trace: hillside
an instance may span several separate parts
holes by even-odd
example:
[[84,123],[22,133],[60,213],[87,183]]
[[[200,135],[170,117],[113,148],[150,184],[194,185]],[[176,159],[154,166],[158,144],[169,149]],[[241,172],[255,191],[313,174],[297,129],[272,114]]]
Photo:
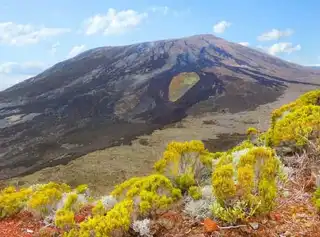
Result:
[[73,188],[66,184],[52,182],[45,184],[34,183],[30,186],[19,187],[9,186],[0,191],[0,235],[14,237],[45,236],[81,237],[96,236],[142,236],[146,237],[193,236],[203,237],[210,236],[319,236],[320,228],[320,184],[319,165],[320,143],[320,90],[314,90],[302,95],[297,99],[272,111],[269,127],[265,132],[253,127],[247,128],[247,138],[235,146],[221,152],[210,152],[201,141],[195,140],[181,142],[171,141],[148,175],[137,177],[130,177],[122,183],[117,184],[109,194],[96,197],[92,196],[87,185],[83,184]]
[[319,87],[319,71],[286,62],[253,49],[229,42],[211,35],[198,35],[185,38],[143,43],[125,46],[96,48],[85,52],[71,59],[58,63],[35,77],[14,86],[0,93],[0,179],[4,179],[29,174],[44,168],[67,163],[80,156],[96,150],[120,144],[127,144],[138,135],[146,134],[173,122],[179,121],[189,115],[197,116],[207,112],[226,112],[235,113],[255,109],[260,105],[272,102],[285,93],[290,93],[291,86],[297,85],[302,88],[312,88]]

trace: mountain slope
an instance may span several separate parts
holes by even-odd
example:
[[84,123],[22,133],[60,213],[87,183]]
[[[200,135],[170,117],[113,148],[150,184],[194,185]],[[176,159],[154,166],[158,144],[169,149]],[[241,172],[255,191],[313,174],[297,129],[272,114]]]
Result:
[[258,51],[209,35],[199,35],[180,39],[167,40],[115,47],[103,47],[89,50],[73,58],[57,64],[35,77],[14,86],[0,93],[0,179],[33,172],[45,167],[68,162],[78,156],[94,150],[113,145],[128,142],[137,135],[149,132],[168,123],[179,120],[187,115],[228,109],[232,112],[253,109],[259,105],[273,101],[284,92],[287,86],[293,83],[302,85],[320,86],[320,72],[275,58]]

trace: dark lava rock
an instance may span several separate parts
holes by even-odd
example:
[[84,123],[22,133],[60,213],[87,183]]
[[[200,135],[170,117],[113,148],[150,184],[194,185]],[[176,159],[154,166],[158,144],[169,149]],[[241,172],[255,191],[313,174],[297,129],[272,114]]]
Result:
[[[0,180],[33,172],[42,168],[66,163],[75,158],[91,151],[111,146],[128,143],[138,135],[151,132],[155,129],[180,120],[189,114],[197,114],[210,111],[224,111],[235,112],[252,109],[262,104],[273,101],[282,94],[289,83],[295,83],[319,86],[315,81],[320,75],[319,71],[293,64],[240,45],[209,35],[199,35],[186,38],[143,43],[125,46],[103,47],[89,50],[71,59],[59,63],[36,76],[12,87],[0,93]],[[169,88],[175,90],[176,86],[182,94],[177,100],[172,101],[168,99]],[[189,72],[198,76],[196,81],[179,76]],[[180,78],[170,87],[173,77]]]

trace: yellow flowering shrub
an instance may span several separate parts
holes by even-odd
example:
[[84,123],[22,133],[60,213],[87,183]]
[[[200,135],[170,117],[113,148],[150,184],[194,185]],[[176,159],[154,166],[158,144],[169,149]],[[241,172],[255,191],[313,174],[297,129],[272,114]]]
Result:
[[39,185],[33,193],[28,201],[27,205],[30,210],[34,211],[38,214],[42,216],[48,214],[55,205],[61,200],[63,193],[72,191],[71,190],[71,189],[68,185],[64,184],[60,184],[52,182],[49,182],[51,183],[40,185]]
[[306,93],[300,96],[297,100],[292,102],[288,104],[286,104],[277,109],[275,109],[272,113],[272,127],[271,125],[272,128],[277,121],[277,120],[284,116],[287,113],[289,113],[297,109],[303,107],[301,106],[306,106],[311,105],[320,106],[320,89],[316,90],[314,90]]
[[111,237],[114,233],[119,231],[124,232],[128,231],[131,223],[131,217],[134,205],[133,200],[128,199],[124,199],[119,203],[114,206],[106,215],[99,215],[91,217],[87,220],[81,223],[79,228],[75,228],[70,231],[63,236],[66,237],[89,237],[93,236],[100,237]]
[[320,212],[320,188],[318,187],[314,193],[312,198],[312,202],[313,201],[316,208],[317,208],[318,212]]
[[201,178],[205,171],[211,169],[212,164],[213,154],[209,152],[205,149],[204,144],[200,141],[195,140],[188,142],[174,142],[169,143],[161,159],[155,163],[154,167],[156,171],[160,173],[165,175],[175,182],[179,188],[183,191],[187,191],[189,187],[201,181]]
[[10,186],[0,191],[0,218],[2,218],[10,216],[15,214],[19,212],[25,207],[28,200],[32,192],[32,188],[27,188],[17,189],[12,186]]
[[105,208],[101,200],[99,200],[93,208],[92,210],[92,214],[95,216],[101,216],[105,214],[106,212]]
[[111,192],[111,196],[117,198],[118,200],[129,199],[133,200],[137,198],[140,200],[135,204],[139,206],[139,213],[143,215],[155,209],[162,208],[166,208],[176,200],[181,199],[181,191],[173,186],[170,180],[166,177],[157,173],[152,175],[143,177],[135,177],[130,179],[115,187],[115,189]]
[[279,145],[280,143],[287,142],[293,142],[297,147],[301,147],[307,143],[308,139],[312,139],[312,135],[318,136],[320,131],[320,106],[312,105],[307,105],[293,111],[277,122],[275,124],[272,130],[273,131],[269,131],[272,136],[271,140],[271,144],[275,146]]
[[217,152],[213,153],[213,166],[214,168],[219,166],[224,165],[231,163],[235,163],[236,161],[234,154],[241,151],[255,147],[254,146],[254,144],[249,140],[245,140],[236,146],[224,152]]
[[[246,218],[256,213],[263,213],[272,210],[277,193],[277,181],[280,175],[280,166],[281,162],[277,158],[273,149],[265,147],[253,147],[241,156],[239,162],[237,163],[232,162],[232,156],[222,156],[220,161],[216,164],[213,170],[212,178],[213,194],[217,199],[217,203],[213,207],[213,214],[223,220],[233,222]],[[241,206],[245,209],[240,210]]]
[[79,194],[82,194],[86,192],[88,188],[88,185],[84,184],[80,184],[82,185],[78,185],[76,188],[76,192]]
[[227,199],[233,197],[236,193],[236,188],[235,183],[233,178],[234,176],[234,169],[231,163],[225,165],[221,165],[214,170],[212,177],[212,181],[213,191],[216,198],[222,202]]
[[278,109],[272,111],[271,126],[266,133],[261,136],[265,137],[268,146],[274,146],[289,145],[299,149],[306,145],[308,140],[319,137],[320,131],[320,123],[319,119],[320,109],[320,90],[316,90],[308,92],[302,95],[295,101],[291,103],[284,105]]
[[249,140],[245,140],[238,145],[234,147],[227,151],[228,154],[232,154],[234,152],[240,151],[244,149],[246,149],[253,148],[254,146],[254,144]]
[[74,212],[65,208],[64,208],[57,210],[55,217],[55,225],[60,228],[65,229],[71,229],[72,227],[75,223],[74,216]]
[[258,134],[259,132],[256,128],[252,127],[249,127],[246,132],[246,133],[248,136]]
[[202,195],[200,187],[196,186],[191,186],[188,191],[189,196],[193,198],[194,200],[198,200],[201,199]]

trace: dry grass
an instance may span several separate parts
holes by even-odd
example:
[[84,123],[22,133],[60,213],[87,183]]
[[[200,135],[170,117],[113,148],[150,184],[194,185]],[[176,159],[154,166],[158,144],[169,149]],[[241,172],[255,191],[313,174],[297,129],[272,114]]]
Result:
[[[293,100],[303,93],[312,88],[304,87],[302,88],[297,85],[293,85],[288,90],[278,101],[260,106],[255,111],[247,111],[233,114],[229,113],[222,114],[216,113],[207,113],[197,117],[188,117],[180,122],[178,127],[171,126],[161,130],[154,131],[151,135],[145,136],[141,136],[130,145],[118,146],[90,153],[75,160],[66,165],[59,165],[54,167],[46,168],[33,174],[8,180],[4,183],[21,184],[30,185],[36,183],[42,183],[50,181],[63,181],[73,186],[83,183],[87,183],[93,190],[97,194],[104,194],[111,190],[115,184],[119,183],[132,176],[149,174],[152,170],[153,163],[160,157],[167,143],[173,140],[180,141],[217,139],[219,134],[244,134],[248,127],[254,126],[263,132],[269,125],[269,117],[270,113],[273,109],[278,107]],[[215,124],[204,124],[203,121],[209,121],[210,119],[218,122]],[[141,138],[148,146],[140,143]]]

